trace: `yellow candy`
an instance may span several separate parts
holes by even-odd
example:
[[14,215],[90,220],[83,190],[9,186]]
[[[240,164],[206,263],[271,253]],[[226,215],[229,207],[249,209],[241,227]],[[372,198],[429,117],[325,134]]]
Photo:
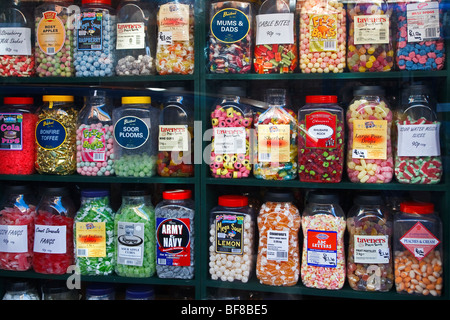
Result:
[[373,54],[375,52],[375,48],[374,47],[370,47],[367,51],[369,54]]
[[365,72],[366,70],[366,68],[361,66],[359,68],[359,72]]

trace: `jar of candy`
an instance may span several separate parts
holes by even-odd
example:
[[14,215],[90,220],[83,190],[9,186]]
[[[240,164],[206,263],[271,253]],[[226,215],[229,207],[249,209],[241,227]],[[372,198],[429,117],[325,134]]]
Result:
[[133,76],[150,75],[155,73],[156,30],[156,17],[149,2],[137,0],[122,0],[117,9],[117,17],[116,32],[117,36],[116,45],[116,59],[117,63],[115,69],[117,75]]
[[156,272],[156,257],[155,212],[151,200],[150,194],[145,190],[123,190],[122,203],[115,216],[115,230],[116,262],[115,271],[119,276],[130,277],[150,277]]
[[265,198],[265,202],[261,207],[257,220],[259,235],[259,239],[256,269],[256,274],[260,283],[275,286],[294,286],[298,281],[300,270],[300,260],[298,234],[300,228],[301,220],[298,208],[293,204],[294,198],[292,193],[288,192],[271,191],[266,193]]
[[158,36],[156,54],[156,67],[157,73],[161,75],[176,74],[183,74],[181,75],[193,74],[194,70],[194,12],[193,1],[189,0],[164,0],[158,5],[157,18]]
[[301,275],[302,282],[305,286],[313,288],[333,290],[337,290],[343,287],[345,279],[344,233],[346,228],[346,220],[345,215],[339,203],[339,198],[337,194],[321,192],[311,192],[308,194],[306,206],[302,214],[303,246],[302,254]]
[[394,279],[393,263],[391,242],[392,232],[392,218],[389,211],[385,205],[383,198],[378,194],[358,194],[353,200],[353,206],[348,213],[347,222],[347,227],[349,234],[349,240],[347,266],[347,276],[351,288],[358,291],[372,291],[387,292],[392,288]]
[[13,1],[9,1],[9,4],[3,5],[0,11],[0,27],[2,31],[2,41],[0,44],[0,77],[26,77],[35,76],[34,35],[33,15],[30,9],[21,2]]
[[42,99],[44,103],[43,107],[38,110],[38,121],[36,127],[36,158],[35,167],[37,172],[43,174],[49,174],[66,175],[73,174],[76,170],[76,136],[78,111],[74,105],[74,96],[50,95],[45,95]]
[[134,285],[127,287],[125,294],[125,300],[154,300],[154,289],[152,286],[146,285]]
[[70,190],[66,187],[47,187],[43,189],[41,199],[36,209],[34,244],[34,250],[32,263],[34,271],[45,274],[65,274],[68,268],[74,264],[74,243],[73,230],[74,218],[76,211],[74,204],[70,196]]
[[122,97],[122,106],[113,110],[114,136],[114,169],[117,176],[140,177],[149,177],[155,175],[157,152],[157,143],[159,110],[152,106],[150,97],[133,96],[131,97]]
[[115,300],[115,292],[114,285],[109,283],[90,283],[86,288],[86,292],[85,299],[88,300]]
[[75,262],[81,275],[109,275],[114,271],[115,257],[114,232],[114,213],[110,205],[109,194],[108,190],[85,189],[81,191],[81,206],[75,217],[74,233],[75,249]]
[[445,50],[443,22],[443,8],[444,4],[439,1],[426,1],[415,0],[411,1],[400,1],[395,3],[395,14],[394,16],[396,24],[396,61],[397,67],[401,70],[440,70],[444,68],[445,56]]
[[177,94],[174,92],[165,98],[163,104],[163,108],[160,114],[158,142],[158,150],[157,171],[158,175],[168,177],[190,177],[194,175],[193,151],[194,141],[193,137],[194,129],[194,121],[192,105],[188,98],[181,93]]
[[290,7],[289,1],[285,0],[265,0],[260,7],[256,19],[256,31],[254,55],[253,61],[255,72],[259,74],[278,73],[293,73],[297,66],[298,62],[297,39],[296,40],[295,8]]
[[6,281],[5,288],[5,292],[3,296],[2,300],[41,300],[37,289],[35,285],[29,281],[25,280],[10,280]]
[[31,189],[28,185],[8,185],[3,192],[4,198],[0,207],[0,265],[0,269],[7,270],[23,271],[31,269],[33,252],[35,222],[36,210],[36,203],[34,195]]
[[195,227],[194,223],[195,209],[195,205],[192,199],[192,194],[191,190],[169,190],[162,193],[163,200],[155,206],[156,226],[156,270],[158,278],[187,279],[191,279],[194,277],[195,255]]
[[297,178],[297,166],[298,151],[297,138],[298,134],[297,121],[295,114],[286,110],[286,91],[283,89],[269,89],[266,100],[269,107],[266,111],[259,116],[255,125],[257,137],[257,161],[254,165],[254,174],[256,178],[270,180],[291,180]]
[[115,173],[113,164],[114,154],[113,143],[114,145],[113,132],[112,111],[113,107],[112,100],[106,96],[106,92],[94,90],[90,95],[85,98],[85,104],[79,113],[77,121],[77,136],[76,140],[77,148],[77,172],[82,175],[93,176],[109,176]]
[[346,66],[346,11],[342,2],[335,0],[307,0],[296,3],[300,6],[300,33],[299,46],[300,68],[303,73],[339,73],[343,72]]
[[239,281],[246,284],[253,272],[254,264],[254,257],[256,241],[255,226],[255,211],[249,206],[248,197],[239,195],[223,195],[218,197],[218,205],[211,210],[209,221],[210,225],[209,234],[209,271],[211,279],[225,281]]
[[222,96],[216,102],[211,112],[211,122],[213,130],[213,134],[211,147],[210,168],[212,177],[217,178],[247,178],[251,173],[250,137],[253,126],[253,113],[251,109],[248,105],[241,102],[242,97],[244,94],[240,88],[232,87],[224,87],[221,91]]
[[115,69],[116,21],[116,12],[111,6],[111,0],[82,0],[81,10],[76,32],[76,39],[74,43],[74,57],[75,75],[78,77],[100,76],[101,77],[115,75]]
[[67,285],[66,281],[60,280],[49,280],[42,285],[42,300],[80,300],[79,289],[69,289]]
[[[441,296],[443,288],[443,265],[442,244],[443,238],[442,223],[438,215],[435,211],[433,203],[428,203],[412,201],[401,202],[400,209],[400,214],[394,215],[394,237],[393,241],[394,255],[395,281],[396,291],[403,294],[409,294],[423,296]],[[413,280],[409,275],[410,271],[418,275]],[[412,269],[408,272],[405,266],[409,266]]]
[[440,137],[439,133],[440,125],[435,112],[435,102],[428,87],[420,84],[413,84],[403,90],[400,109],[395,114],[395,132],[394,136],[396,140],[394,143],[395,165],[395,177],[400,183],[413,184],[432,184],[439,183],[442,176],[443,169],[440,148]]
[[386,0],[366,0],[364,1],[352,1],[348,3],[347,8],[348,21],[349,21],[348,33],[347,64],[350,72],[383,72],[393,70],[394,60],[394,54],[392,30],[392,21],[393,5]]
[[250,73],[253,54],[252,50],[254,29],[254,17],[253,6],[251,2],[243,1],[223,1],[219,0],[211,3],[210,8],[210,20],[208,56],[208,67],[211,73]]
[[378,86],[361,86],[354,89],[354,97],[348,108],[346,116],[348,127],[347,170],[348,176],[351,182],[370,183],[387,183],[391,181],[394,173],[394,169],[391,139],[391,131],[393,114],[385,98],[384,89]]
[[36,146],[35,131],[37,119],[34,106],[34,99],[29,97],[5,97],[3,105],[0,109],[0,134],[2,143],[0,143],[0,157],[3,161],[0,165],[0,174],[13,174],[26,175],[35,173],[35,159],[36,155],[35,150]]
[[306,105],[300,108],[298,118],[298,137],[298,173],[301,182],[313,182],[336,183],[340,182],[342,176],[344,161],[344,137],[345,133],[344,114],[343,108],[338,105],[337,96],[332,96],[321,95],[317,96],[306,96]]
[[63,77],[70,77],[74,75],[73,57],[74,43],[75,38],[74,33],[74,27],[76,16],[76,11],[71,8],[74,4],[74,0],[46,0],[35,8],[35,32],[36,42],[35,47],[36,69],[36,74],[40,77],[48,77],[52,76]]

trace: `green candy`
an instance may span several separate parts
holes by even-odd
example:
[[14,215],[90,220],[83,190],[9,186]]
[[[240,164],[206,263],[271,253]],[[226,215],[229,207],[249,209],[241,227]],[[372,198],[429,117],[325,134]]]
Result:
[[151,156],[144,154],[137,154],[135,155],[124,155],[118,160],[116,159],[114,163],[115,172],[117,176],[136,177],[150,177],[156,174],[156,156]]

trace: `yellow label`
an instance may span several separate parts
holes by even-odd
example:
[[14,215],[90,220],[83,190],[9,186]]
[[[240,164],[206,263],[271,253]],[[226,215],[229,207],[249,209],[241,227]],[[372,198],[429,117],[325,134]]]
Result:
[[189,41],[189,5],[181,4],[165,4],[160,7],[159,14],[159,21],[158,19],[160,33],[167,33],[171,34],[171,41]]
[[337,51],[337,14],[331,14],[329,15],[311,15],[310,20],[309,29],[310,27],[310,51],[314,52],[333,51]]
[[371,159],[381,159],[385,160],[387,157],[387,120],[353,120],[353,143],[352,158]]
[[76,253],[78,257],[106,257],[106,233],[105,222],[76,222]]
[[290,162],[290,125],[274,125],[270,124],[268,125],[258,125],[258,162]]
[[43,17],[39,21],[36,32],[37,41],[40,48],[43,52],[49,55],[53,55],[57,53],[61,50],[65,43],[66,33],[64,24],[57,15],[57,12],[53,11],[48,11],[43,13]]

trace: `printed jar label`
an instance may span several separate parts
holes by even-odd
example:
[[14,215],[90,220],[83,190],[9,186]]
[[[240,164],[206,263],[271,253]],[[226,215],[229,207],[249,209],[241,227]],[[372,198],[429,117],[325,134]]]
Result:
[[36,140],[38,145],[44,149],[48,150],[55,149],[62,145],[65,142],[67,134],[66,129],[61,123],[56,120],[48,118],[43,120],[39,121],[36,127]]
[[336,148],[336,130],[337,116],[327,112],[322,111],[318,111],[305,115],[306,136],[306,148]]
[[156,221],[157,225],[156,229],[157,251],[156,249],[157,259],[157,265],[182,266],[190,266],[191,262],[190,257],[190,218],[157,218]]
[[145,27],[144,23],[118,23],[117,27],[116,50],[128,49],[145,49]]
[[440,242],[422,223],[418,222],[400,238],[400,243],[419,260],[421,260],[427,256]]
[[385,160],[387,157],[387,120],[353,120],[353,135],[352,158],[361,159],[381,159]]
[[144,224],[142,223],[123,222],[119,221],[117,229],[117,263],[119,264],[135,266],[143,266],[144,242]]
[[106,138],[105,140],[106,128],[101,128],[99,129],[83,129],[81,143],[82,143],[81,156],[81,161],[92,162],[101,162],[105,161],[106,157]]
[[23,150],[22,137],[22,129],[23,115],[19,113],[0,113],[0,150]]
[[28,252],[28,238],[27,225],[0,225],[0,252],[15,253],[21,253]]
[[268,230],[267,237],[267,260],[288,261],[289,243],[289,231],[273,230]]
[[91,12],[84,12],[80,14],[80,19],[77,40],[77,46],[78,50],[102,50],[102,23],[103,11],[93,11]]
[[235,127],[228,127],[226,128],[213,128],[214,140],[214,152],[217,154],[246,154],[246,133],[245,128]]
[[189,133],[187,125],[159,125],[159,151],[169,151],[167,152],[176,151],[189,151]]
[[388,236],[372,236],[354,235],[354,263],[371,264],[385,264],[389,263],[390,253],[389,249]]
[[257,129],[258,139],[258,162],[290,162],[290,125],[259,125]]
[[171,4],[167,4],[161,5],[158,14],[158,32],[159,30],[158,39],[158,43],[164,45],[171,45],[175,41],[189,41],[189,5],[183,4]]
[[32,251],[40,253],[59,254],[66,254],[66,226],[42,225],[35,225],[34,249]]
[[310,52],[337,51],[337,14],[331,14],[329,15],[311,15],[310,20],[309,26],[310,36]]
[[218,253],[231,254],[235,254],[239,255],[243,254],[244,242],[244,220],[245,216],[240,214],[230,214],[225,212],[220,214],[216,215],[215,220],[215,239],[216,245],[215,252]]
[[268,14],[256,15],[256,45],[273,44],[294,44],[294,13],[279,13],[277,14]]
[[439,130],[440,124],[433,124],[397,125],[398,129],[398,141],[397,146],[398,152],[398,156],[413,156],[417,157],[430,156],[440,156],[440,147]]
[[360,15],[354,17],[354,44],[389,44],[389,15]]
[[28,56],[32,54],[31,39],[31,29],[27,28],[17,27],[11,28],[5,27],[7,28],[0,28],[0,55],[24,55]]
[[426,2],[407,4],[407,22],[408,42],[416,42],[440,39],[439,7],[439,3],[435,0],[430,2]]
[[[149,137],[149,126],[146,124],[149,123],[149,119],[142,119],[137,117],[132,116],[128,116],[122,118],[118,120],[114,126],[114,137],[116,141],[122,148],[129,149],[136,149],[140,147],[146,143]],[[148,120],[146,122],[143,120]]]
[[218,40],[225,43],[234,43],[239,41],[246,37],[250,30],[250,22],[248,16],[241,11],[237,9],[232,8],[228,8],[219,11],[215,14],[211,20],[210,27],[211,32],[214,37]]
[[337,267],[337,232],[333,231],[307,230],[307,264],[311,266],[322,267],[326,267],[333,268]]
[[40,49],[45,53],[49,55],[53,55],[57,53],[61,50],[64,45],[66,38],[66,32],[64,24],[58,16],[58,13],[54,11],[45,11],[43,15],[38,24],[36,32],[37,41]]
[[75,228],[76,234],[76,255],[79,257],[98,257],[98,258],[106,256],[106,231],[105,222],[76,222]]

